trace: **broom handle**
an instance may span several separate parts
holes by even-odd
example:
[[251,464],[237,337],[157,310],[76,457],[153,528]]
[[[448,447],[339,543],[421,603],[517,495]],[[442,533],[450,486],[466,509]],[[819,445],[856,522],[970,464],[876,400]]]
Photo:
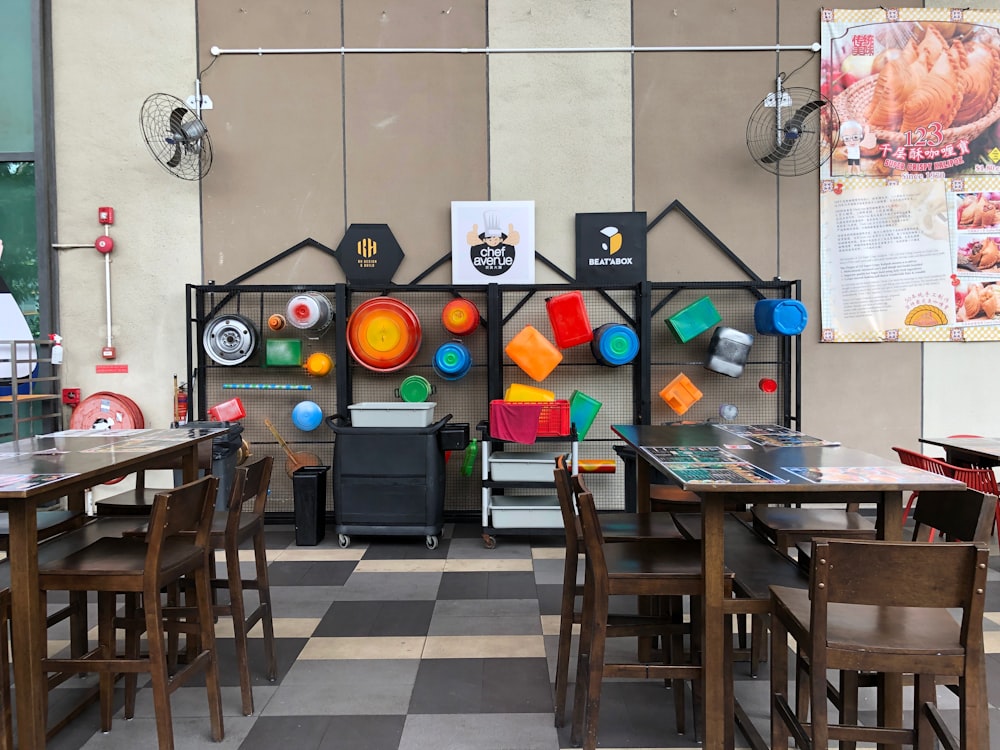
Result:
[[271,422],[268,418],[264,418],[264,423],[279,443],[291,460],[295,462],[296,458],[290,448]]

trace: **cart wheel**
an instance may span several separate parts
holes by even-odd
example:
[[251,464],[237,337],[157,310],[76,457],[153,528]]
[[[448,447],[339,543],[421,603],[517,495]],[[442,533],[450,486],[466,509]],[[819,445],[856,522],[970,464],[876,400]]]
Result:
[[486,549],[495,549],[497,545],[496,538],[490,534],[484,533],[482,536],[483,542]]
[[428,549],[433,550],[437,548],[439,541],[437,536],[433,535],[427,535],[426,538],[426,545]]
[[350,546],[351,540],[350,536],[345,534],[339,534],[338,537],[339,546],[342,548],[347,548]]

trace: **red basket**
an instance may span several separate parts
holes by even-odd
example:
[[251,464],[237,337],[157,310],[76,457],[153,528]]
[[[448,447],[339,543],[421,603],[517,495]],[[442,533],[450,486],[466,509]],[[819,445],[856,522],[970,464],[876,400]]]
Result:
[[517,408],[526,407],[542,407],[539,415],[537,433],[537,437],[553,437],[570,435],[570,406],[568,400],[557,400],[550,402],[506,402],[502,400],[496,400],[490,402],[491,416],[492,421],[494,404],[505,404],[509,407]]

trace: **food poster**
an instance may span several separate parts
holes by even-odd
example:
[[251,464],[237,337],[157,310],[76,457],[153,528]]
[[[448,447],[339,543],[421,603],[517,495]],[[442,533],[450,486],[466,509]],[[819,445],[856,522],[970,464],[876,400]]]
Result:
[[1000,277],[1000,86],[1000,10],[948,8],[877,8],[868,10],[821,9],[822,32],[821,92],[834,104],[824,137],[836,145],[831,159],[821,168],[821,315],[823,342],[962,341],[1000,339],[1000,289],[993,290]]

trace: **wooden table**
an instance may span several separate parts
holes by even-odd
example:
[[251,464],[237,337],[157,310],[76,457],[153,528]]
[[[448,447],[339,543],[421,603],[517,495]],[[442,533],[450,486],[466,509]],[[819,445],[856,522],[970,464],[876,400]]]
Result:
[[45,709],[48,699],[46,679],[40,668],[47,646],[47,637],[42,616],[38,586],[37,508],[44,503],[68,496],[71,509],[83,510],[84,491],[98,484],[173,459],[182,459],[184,481],[196,480],[198,472],[198,444],[226,429],[178,429],[112,431],[74,430],[0,444],[0,507],[9,513],[9,561],[10,565],[18,746],[22,748],[44,748],[46,743]]
[[947,462],[959,466],[1000,466],[1000,438],[988,437],[936,437],[932,438],[920,438],[921,443],[938,446],[944,448]]
[[[612,430],[637,451],[636,476],[637,510],[649,511],[649,477],[653,466],[683,488],[701,496],[702,560],[705,582],[703,602],[703,682],[702,721],[705,750],[722,750],[727,747],[727,729],[733,726],[733,716],[726,716],[723,652],[724,639],[732,635],[725,631],[725,615],[742,613],[741,601],[724,597],[724,511],[726,504],[843,503],[848,492],[851,502],[876,504],[879,539],[900,540],[903,491],[965,488],[961,482],[902,466],[887,459],[836,445],[802,445],[795,447],[765,447],[711,424],[676,426],[612,425]],[[654,448],[665,446],[719,448],[775,477],[776,483],[733,483],[687,479],[662,464]],[[887,676],[882,704],[888,724],[901,722],[902,712],[901,678],[897,676]],[[855,472],[833,471],[839,468],[857,468]],[[800,474],[790,472],[791,468],[801,468]],[[823,481],[813,481],[824,472]]]

